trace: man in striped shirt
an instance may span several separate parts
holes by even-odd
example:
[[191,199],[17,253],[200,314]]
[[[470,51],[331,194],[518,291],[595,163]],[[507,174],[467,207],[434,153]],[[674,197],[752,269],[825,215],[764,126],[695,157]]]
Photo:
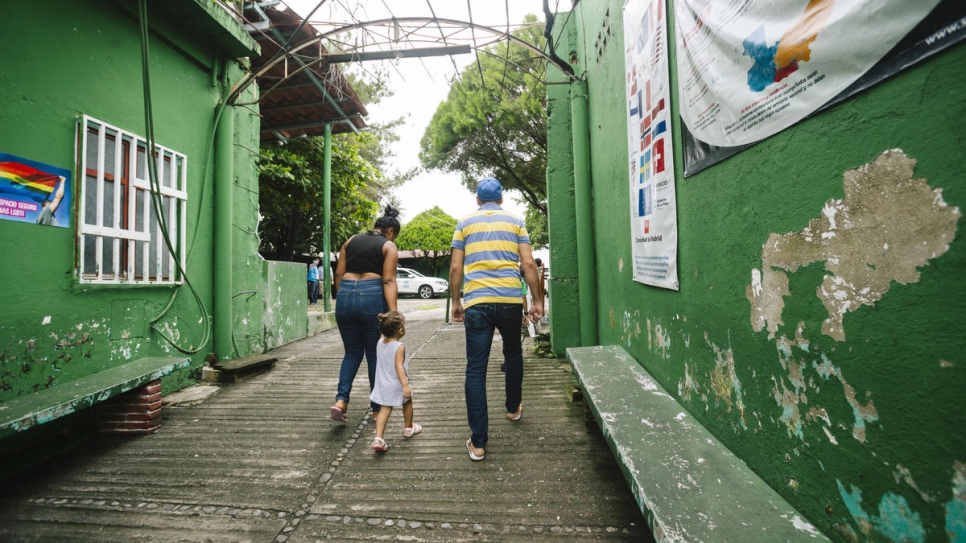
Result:
[[[533,292],[539,291],[537,268],[533,257],[528,234],[523,221],[500,207],[503,201],[501,184],[496,178],[481,179],[476,190],[479,210],[464,217],[458,222],[453,237],[450,276],[452,317],[455,322],[464,322],[467,358],[465,389],[468,421],[472,434],[466,445],[471,461],[483,460],[488,437],[488,425],[486,387],[486,374],[494,331],[498,329],[502,338],[506,370],[505,383],[507,418],[517,422],[522,416],[522,396],[523,362],[520,325],[523,314],[523,296],[519,272],[521,263],[526,283]],[[543,299],[534,301],[526,316],[534,323],[543,315]],[[462,301],[459,288],[466,274]]]

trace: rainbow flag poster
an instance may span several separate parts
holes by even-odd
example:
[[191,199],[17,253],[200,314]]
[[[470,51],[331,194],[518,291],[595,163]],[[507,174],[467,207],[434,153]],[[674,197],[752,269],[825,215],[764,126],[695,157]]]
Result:
[[34,223],[43,225],[69,228],[72,190],[71,171],[0,152],[0,219]]

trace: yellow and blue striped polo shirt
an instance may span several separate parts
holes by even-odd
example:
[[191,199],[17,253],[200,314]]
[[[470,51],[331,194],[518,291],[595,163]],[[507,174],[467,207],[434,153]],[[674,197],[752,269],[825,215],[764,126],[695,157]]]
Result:
[[501,303],[522,304],[522,292],[519,265],[519,244],[530,244],[530,240],[523,220],[504,210],[496,203],[486,203],[479,210],[464,217],[457,223],[452,243],[452,248],[461,250],[465,253],[464,264],[464,308],[480,303]]

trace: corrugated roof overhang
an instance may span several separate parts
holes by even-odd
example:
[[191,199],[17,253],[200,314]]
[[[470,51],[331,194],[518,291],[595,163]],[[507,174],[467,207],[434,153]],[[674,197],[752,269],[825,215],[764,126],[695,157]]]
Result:
[[[257,80],[260,92],[259,106],[262,117],[261,128],[261,141],[267,141],[299,137],[324,135],[326,124],[332,124],[332,133],[357,132],[367,128],[364,118],[369,113],[338,67],[324,59],[328,52],[321,43],[312,47],[312,54],[300,54],[295,58],[277,61],[280,45],[286,43],[302,21],[301,17],[289,9],[277,9],[268,6],[257,9],[246,10],[246,18],[257,21],[262,15],[268,20],[249,31],[261,49],[261,55],[252,61],[252,71],[256,73],[270,66]],[[310,25],[305,24],[290,45],[297,45],[318,37],[319,33]]]

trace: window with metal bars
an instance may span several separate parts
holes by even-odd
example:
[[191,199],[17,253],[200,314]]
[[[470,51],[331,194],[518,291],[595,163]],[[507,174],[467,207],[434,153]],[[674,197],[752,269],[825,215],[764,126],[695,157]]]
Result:
[[[88,284],[181,284],[183,279],[174,258],[184,262],[185,248],[187,189],[187,156],[157,144],[153,148],[157,166],[156,185],[152,183],[148,166],[147,139],[85,115],[78,122],[77,139],[79,183],[77,245],[76,262],[80,282]],[[164,238],[170,239],[171,252]]]

